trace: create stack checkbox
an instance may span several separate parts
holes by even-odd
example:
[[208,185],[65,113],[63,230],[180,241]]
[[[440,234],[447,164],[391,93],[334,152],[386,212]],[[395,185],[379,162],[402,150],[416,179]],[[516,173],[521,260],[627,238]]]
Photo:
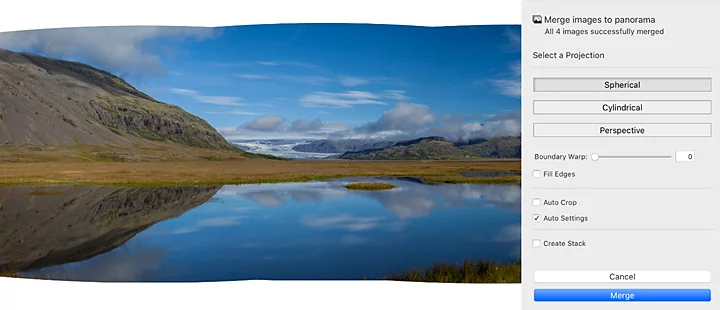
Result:
[[539,170],[534,170],[533,172],[533,176],[534,178],[538,178],[541,177],[541,171]]
[[532,241],[532,246],[536,248],[539,248],[541,245],[541,240],[536,240],[538,239]]

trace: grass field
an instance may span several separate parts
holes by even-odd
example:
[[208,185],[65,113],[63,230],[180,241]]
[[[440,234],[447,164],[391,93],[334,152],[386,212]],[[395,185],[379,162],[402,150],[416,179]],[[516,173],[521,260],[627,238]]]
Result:
[[61,146],[37,146],[33,145],[13,146],[0,146],[0,163],[27,163],[50,162],[192,162],[215,161],[233,161],[251,159],[282,159],[274,156],[243,152],[238,149],[237,151],[217,150],[189,147],[171,143],[153,142],[149,144],[138,144],[130,147],[91,145]]
[[521,283],[521,267],[520,263],[504,264],[498,264],[490,262],[476,261],[466,261],[461,264],[448,264],[446,263],[438,264],[426,269],[416,269],[393,275],[386,278],[387,280],[423,282],[462,283]]
[[520,161],[321,161],[283,161],[250,159],[233,161],[165,162],[141,162],[137,163],[115,162],[49,162],[27,163],[0,163],[0,186],[70,184],[81,184],[135,186],[207,185],[295,182],[343,177],[366,176],[389,176],[398,177],[409,176],[426,178],[428,183],[520,183],[520,176],[510,176],[490,178],[480,178],[464,177],[460,175],[463,171],[473,170],[486,171],[520,171]]

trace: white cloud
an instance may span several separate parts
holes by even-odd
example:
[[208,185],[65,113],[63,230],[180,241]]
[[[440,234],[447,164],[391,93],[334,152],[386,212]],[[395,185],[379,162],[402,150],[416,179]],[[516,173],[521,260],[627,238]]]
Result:
[[459,139],[466,140],[474,138],[490,138],[500,136],[521,136],[521,131],[520,110],[516,110],[494,115],[479,115],[475,117],[480,119],[471,121],[465,118],[459,117],[449,117],[446,122],[436,127],[428,128],[426,135],[435,135],[444,137],[451,140],[457,140]]
[[339,215],[328,217],[305,216],[300,220],[303,224],[309,227],[319,229],[337,229],[351,231],[362,231],[369,230],[378,226],[385,218],[383,217],[363,217],[348,215]]
[[406,103],[399,103],[393,108],[384,112],[382,117],[375,122],[367,124],[358,128],[358,131],[363,132],[378,132],[392,130],[399,130],[403,131],[420,129],[432,123],[436,120],[429,107],[425,105]]
[[407,219],[417,217],[422,217],[428,215],[431,209],[435,206],[435,202],[432,198],[428,197],[427,193],[419,193],[416,189],[410,190],[403,189],[402,191],[397,191],[393,193],[381,192],[368,192],[364,194],[377,200],[386,210],[390,211],[400,219]]
[[385,112],[381,118],[376,121],[347,130],[334,132],[329,134],[329,139],[365,139],[395,141],[413,139],[420,137],[435,136],[440,136],[452,141],[461,140],[467,140],[475,138],[490,138],[500,136],[520,136],[520,110],[509,111],[495,115],[484,114],[472,115],[445,115],[442,120],[436,122],[436,118],[427,106],[415,104],[400,103],[394,108]]
[[509,69],[509,73],[507,74],[508,78],[490,80],[491,82],[498,90],[501,94],[512,97],[520,98],[522,93],[521,88],[521,65],[519,61],[511,64]]
[[[326,127],[317,131],[311,131],[299,132],[280,129],[269,131],[262,131],[247,129],[242,127],[223,127],[217,129],[219,133],[229,140],[254,140],[277,139],[306,140],[310,140],[325,139],[332,131],[325,132],[331,126],[329,125]],[[349,128],[346,124],[341,128]]]
[[517,31],[516,31],[512,28],[508,27],[507,29],[506,27],[505,35],[508,39],[511,44],[515,44],[517,45],[521,44],[521,34]]
[[236,74],[235,76],[239,78],[246,79],[270,79],[270,77],[265,75],[249,74]]
[[259,113],[243,111],[241,110],[234,110],[230,111],[226,111],[220,112],[208,111],[204,113],[208,114],[227,115],[249,115],[247,116],[255,115],[259,115]]
[[261,206],[268,207],[278,207],[284,205],[285,201],[284,198],[274,191],[270,190],[265,191],[259,191],[243,194],[244,197],[254,201],[256,203]]
[[245,106],[246,104],[241,103],[238,101],[243,100],[239,97],[223,96],[207,96],[202,95],[195,98],[198,102],[219,105],[232,106]]
[[235,226],[240,224],[240,220],[248,218],[247,216],[231,216],[227,217],[222,217],[205,219],[199,220],[192,225],[185,227],[178,228],[171,231],[169,233],[174,235],[192,233],[208,227],[220,227]]
[[294,131],[309,131],[318,130],[322,128],[324,124],[321,120],[316,118],[312,121],[310,121],[299,119],[294,121],[291,126],[289,130]]
[[96,27],[49,29],[0,33],[0,46],[7,49],[37,53],[50,57],[72,60],[80,60],[105,70],[126,73],[153,74],[163,74],[167,73],[159,56],[153,52],[148,41],[159,38],[191,39],[204,40],[212,37],[217,33],[213,28],[177,27]]
[[238,224],[239,220],[247,217],[240,216],[235,216],[233,217],[223,217],[207,219],[199,220],[197,223],[198,226],[205,227],[215,227],[232,226]]
[[507,96],[520,98],[522,93],[521,90],[521,82],[518,80],[493,80],[493,83],[497,88],[500,93]]
[[359,91],[349,91],[342,93],[316,92],[305,96],[300,99],[301,104],[306,107],[322,107],[345,108],[349,108],[358,105],[386,105],[386,103],[379,101],[379,97],[369,92]]
[[518,61],[510,65],[510,68],[512,75],[518,78],[520,78],[521,77],[522,69],[521,63],[522,62]]
[[321,69],[320,67],[314,64],[310,63],[295,61],[237,61],[235,62],[208,62],[209,65],[229,68],[232,67],[272,67],[289,66],[301,68],[311,69],[316,71]]
[[318,119],[310,121],[302,119],[295,120],[288,128],[284,129],[292,132],[310,132],[318,134],[323,135],[335,132],[349,130],[351,127],[344,123],[340,122],[324,122]]
[[302,76],[282,75],[278,75],[277,78],[286,80],[297,83],[313,85],[322,85],[332,81],[331,79],[319,76]]
[[409,96],[407,96],[405,91],[399,90],[386,90],[384,95],[388,98],[400,101],[405,101],[411,99]]
[[356,77],[346,77],[339,80],[342,85],[351,87],[363,85],[369,83],[369,81],[368,80]]
[[520,31],[519,26],[507,26],[504,34],[507,40],[508,41],[499,47],[506,52],[519,52],[521,49],[521,35]]
[[285,118],[281,116],[277,115],[267,115],[258,118],[252,121],[241,126],[242,128],[251,130],[264,131],[272,131],[277,129],[285,122]]
[[247,104],[240,102],[243,99],[239,97],[227,96],[210,96],[204,95],[194,90],[174,88],[169,90],[172,93],[193,98],[197,102],[217,105],[230,106],[247,106]]
[[194,90],[182,89],[177,88],[173,88],[169,90],[172,94],[173,93],[180,95],[193,97],[199,95],[199,93],[198,92]]
[[310,63],[295,61],[255,61],[254,64],[264,66],[290,66],[306,68],[313,69],[320,69],[320,67],[316,65]]

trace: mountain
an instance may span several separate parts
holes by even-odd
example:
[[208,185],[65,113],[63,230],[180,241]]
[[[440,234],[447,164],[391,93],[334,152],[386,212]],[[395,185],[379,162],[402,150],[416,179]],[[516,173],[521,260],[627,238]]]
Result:
[[361,160],[431,160],[454,159],[491,158],[520,158],[520,137],[500,137],[489,139],[477,139],[466,141],[452,142],[442,137],[424,137],[422,138],[397,142],[388,147],[373,149],[369,149],[357,152],[347,152],[337,157],[338,159]]
[[31,54],[14,52],[0,49],[0,146],[53,146],[70,147],[82,145],[134,148],[138,146],[153,146],[168,145],[238,152],[243,152],[229,143],[215,129],[202,119],[174,105],[160,102],[141,92],[117,76],[82,63],[53,59]]
[[318,140],[298,145],[293,147],[293,150],[298,152],[321,153],[335,154],[339,153],[341,154],[347,152],[358,152],[370,149],[378,149],[392,146],[395,142],[387,141],[380,141],[382,142],[356,139],[344,139],[340,140]]
[[0,265],[0,270],[23,271],[72,262],[82,261],[117,248],[138,234],[156,223],[180,216],[185,212],[207,202],[220,190],[221,186],[170,187],[164,188],[108,187],[64,185],[48,187],[10,187],[0,188]]
[[465,151],[455,147],[453,143],[442,137],[425,137],[412,140],[402,141],[395,143],[389,147],[365,150],[358,152],[347,152],[338,158],[342,159],[369,160],[387,160],[396,159],[400,160],[415,159],[446,159],[455,158],[459,159],[469,157],[473,155]]
[[483,139],[470,140],[466,145],[460,145],[459,148],[481,157],[490,158],[521,158],[521,138],[519,137],[505,136],[507,137],[500,137],[492,138],[487,140]]

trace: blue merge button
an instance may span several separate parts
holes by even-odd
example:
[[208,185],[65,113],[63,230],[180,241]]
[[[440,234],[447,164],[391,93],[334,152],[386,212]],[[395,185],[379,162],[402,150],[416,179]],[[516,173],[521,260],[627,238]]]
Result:
[[711,289],[536,289],[534,292],[534,300],[537,302],[711,302]]

